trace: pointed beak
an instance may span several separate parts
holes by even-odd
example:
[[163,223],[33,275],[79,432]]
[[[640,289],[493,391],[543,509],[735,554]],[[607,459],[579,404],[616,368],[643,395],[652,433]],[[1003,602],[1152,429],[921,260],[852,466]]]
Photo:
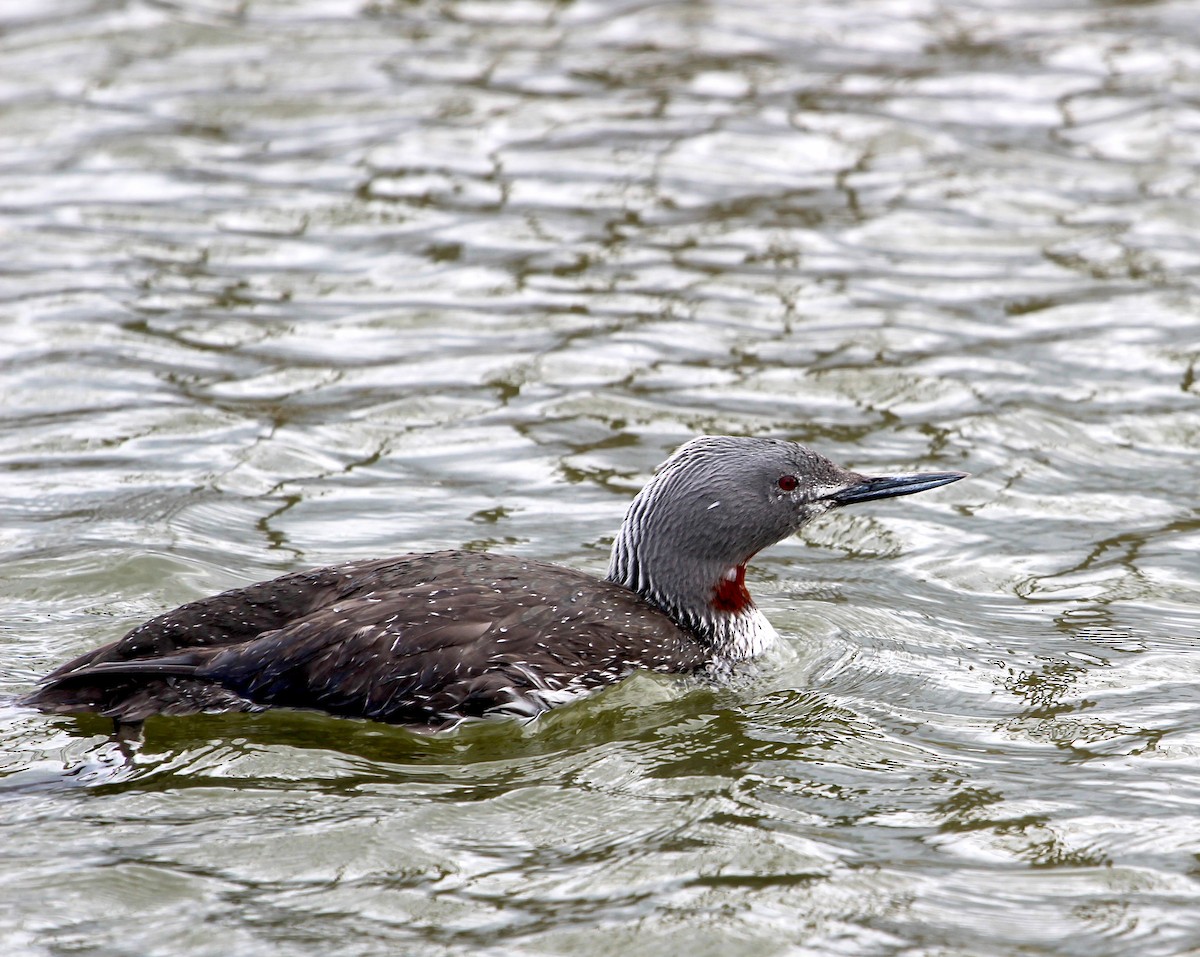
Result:
[[951,483],[967,477],[969,473],[955,471],[904,475],[867,477],[856,476],[860,480],[826,496],[824,498],[838,506],[918,493]]

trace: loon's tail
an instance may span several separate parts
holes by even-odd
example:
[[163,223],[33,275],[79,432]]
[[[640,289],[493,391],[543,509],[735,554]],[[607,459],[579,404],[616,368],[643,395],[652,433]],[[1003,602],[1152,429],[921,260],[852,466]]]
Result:
[[256,711],[262,708],[198,674],[204,662],[202,655],[181,655],[168,658],[87,664],[71,671],[51,675],[41,687],[18,701],[20,705],[36,708],[48,713],[71,714],[90,712],[113,718],[121,723],[136,723],[154,715],[184,715],[210,711]]

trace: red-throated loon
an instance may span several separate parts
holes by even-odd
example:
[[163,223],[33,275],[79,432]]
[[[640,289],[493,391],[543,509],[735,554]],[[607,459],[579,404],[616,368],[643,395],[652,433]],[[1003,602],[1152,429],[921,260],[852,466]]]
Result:
[[133,725],[151,716],[290,706],[438,731],[475,716],[534,715],[642,669],[674,673],[699,672],[753,656],[777,639],[774,630],[755,606],[745,586],[745,565],[757,552],[793,534],[810,519],[839,506],[925,491],[966,477],[962,471],[871,477],[848,471],[800,444],[767,438],[706,436],[688,442],[667,460],[632,502],[614,543],[606,580],[555,564],[465,551],[445,551],[347,563],[288,575],[186,604],[134,628],[124,638],[78,657],[50,674],[22,703],[55,713],[96,712]]

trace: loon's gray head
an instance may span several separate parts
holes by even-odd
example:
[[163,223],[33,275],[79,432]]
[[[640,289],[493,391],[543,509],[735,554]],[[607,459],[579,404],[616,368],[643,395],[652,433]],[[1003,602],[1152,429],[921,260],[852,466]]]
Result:
[[612,550],[607,578],[640,593],[683,624],[707,638],[722,616],[735,616],[754,607],[744,584],[745,565],[755,553],[793,534],[814,517],[843,505],[915,493],[960,480],[967,472],[943,472],[870,477],[843,468],[804,446],[779,439],[704,435],[683,445],[667,460],[631,503]]

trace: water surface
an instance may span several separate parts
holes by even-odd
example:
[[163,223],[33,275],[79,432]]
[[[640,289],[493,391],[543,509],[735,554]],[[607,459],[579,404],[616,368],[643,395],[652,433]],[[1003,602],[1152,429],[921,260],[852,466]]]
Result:
[[[529,954],[1184,955],[1200,950],[1200,514],[1197,510],[1200,34],[1190,2],[819,0],[810,3],[49,1],[0,11],[0,595],[0,774],[0,940],[7,955]],[[43,672],[169,606],[228,587],[327,561],[465,544],[600,570],[628,499],[673,446],[700,431],[770,434],[805,442],[858,470],[968,469],[971,482],[830,517],[754,560],[751,590],[786,641],[752,676],[721,689],[643,677],[527,726],[498,722],[435,738],[317,715],[211,716],[150,722],[145,747],[129,762],[98,720],[44,717],[10,705]]]

